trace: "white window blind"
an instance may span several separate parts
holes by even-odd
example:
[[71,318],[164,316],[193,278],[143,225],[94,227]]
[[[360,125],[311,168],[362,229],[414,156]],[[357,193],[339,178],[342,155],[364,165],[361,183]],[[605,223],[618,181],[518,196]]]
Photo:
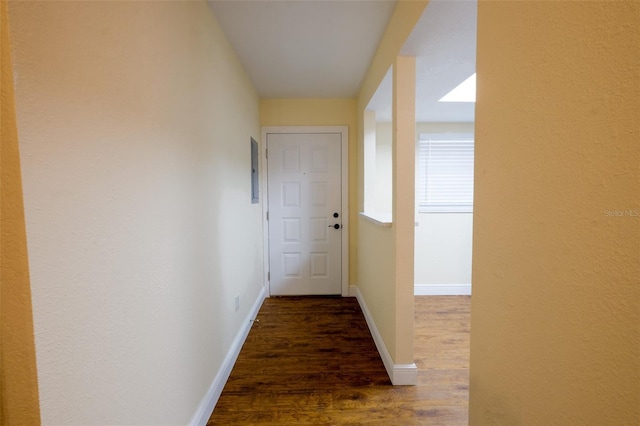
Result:
[[418,157],[418,204],[420,212],[473,212],[474,149],[473,135],[421,134],[419,142]]

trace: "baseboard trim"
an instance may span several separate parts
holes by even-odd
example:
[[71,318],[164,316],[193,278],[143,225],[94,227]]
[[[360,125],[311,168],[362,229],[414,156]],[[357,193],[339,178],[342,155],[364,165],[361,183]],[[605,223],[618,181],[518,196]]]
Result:
[[414,295],[418,296],[441,295],[471,295],[472,288],[471,284],[416,284],[414,288]]
[[416,364],[395,364],[378,330],[374,320],[358,287],[356,286],[350,286],[350,296],[356,297],[361,308],[374,341],[382,360],[388,375],[393,385],[417,385],[417,368]]
[[221,394],[239,354],[251,328],[252,322],[257,315],[260,308],[266,296],[265,287],[263,287],[246,318],[243,326],[235,337],[229,350],[220,368],[208,390],[191,419],[188,425],[195,426],[205,426]]

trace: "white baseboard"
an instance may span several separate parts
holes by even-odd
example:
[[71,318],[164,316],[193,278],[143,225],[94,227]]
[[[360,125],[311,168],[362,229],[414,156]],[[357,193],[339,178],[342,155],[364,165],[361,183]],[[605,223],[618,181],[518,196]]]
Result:
[[417,367],[415,363],[411,364],[395,364],[379,332],[371,314],[358,287],[350,286],[350,296],[357,298],[375,343],[389,377],[393,385],[417,385]]
[[261,306],[266,296],[265,287],[263,287],[246,318],[243,326],[235,337],[229,350],[220,368],[208,390],[191,419],[188,425],[195,426],[206,425],[221,394],[248,334],[252,325],[252,320],[256,317]]
[[414,288],[414,295],[419,296],[442,295],[471,295],[472,288],[471,284],[416,284]]

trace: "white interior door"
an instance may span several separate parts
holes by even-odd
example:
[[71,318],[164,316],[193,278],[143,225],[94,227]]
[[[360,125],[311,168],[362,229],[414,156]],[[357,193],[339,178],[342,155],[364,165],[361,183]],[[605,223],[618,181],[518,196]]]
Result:
[[342,255],[341,166],[341,133],[275,134],[270,132],[267,136],[268,164],[268,219],[270,295],[337,295],[342,293],[341,270]]

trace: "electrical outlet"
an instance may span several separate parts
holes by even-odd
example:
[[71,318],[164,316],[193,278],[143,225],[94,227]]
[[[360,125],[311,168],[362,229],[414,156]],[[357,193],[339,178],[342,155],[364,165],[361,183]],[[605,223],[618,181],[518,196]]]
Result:
[[235,298],[235,311],[237,312],[239,310],[240,306],[240,298],[241,297],[237,296]]

